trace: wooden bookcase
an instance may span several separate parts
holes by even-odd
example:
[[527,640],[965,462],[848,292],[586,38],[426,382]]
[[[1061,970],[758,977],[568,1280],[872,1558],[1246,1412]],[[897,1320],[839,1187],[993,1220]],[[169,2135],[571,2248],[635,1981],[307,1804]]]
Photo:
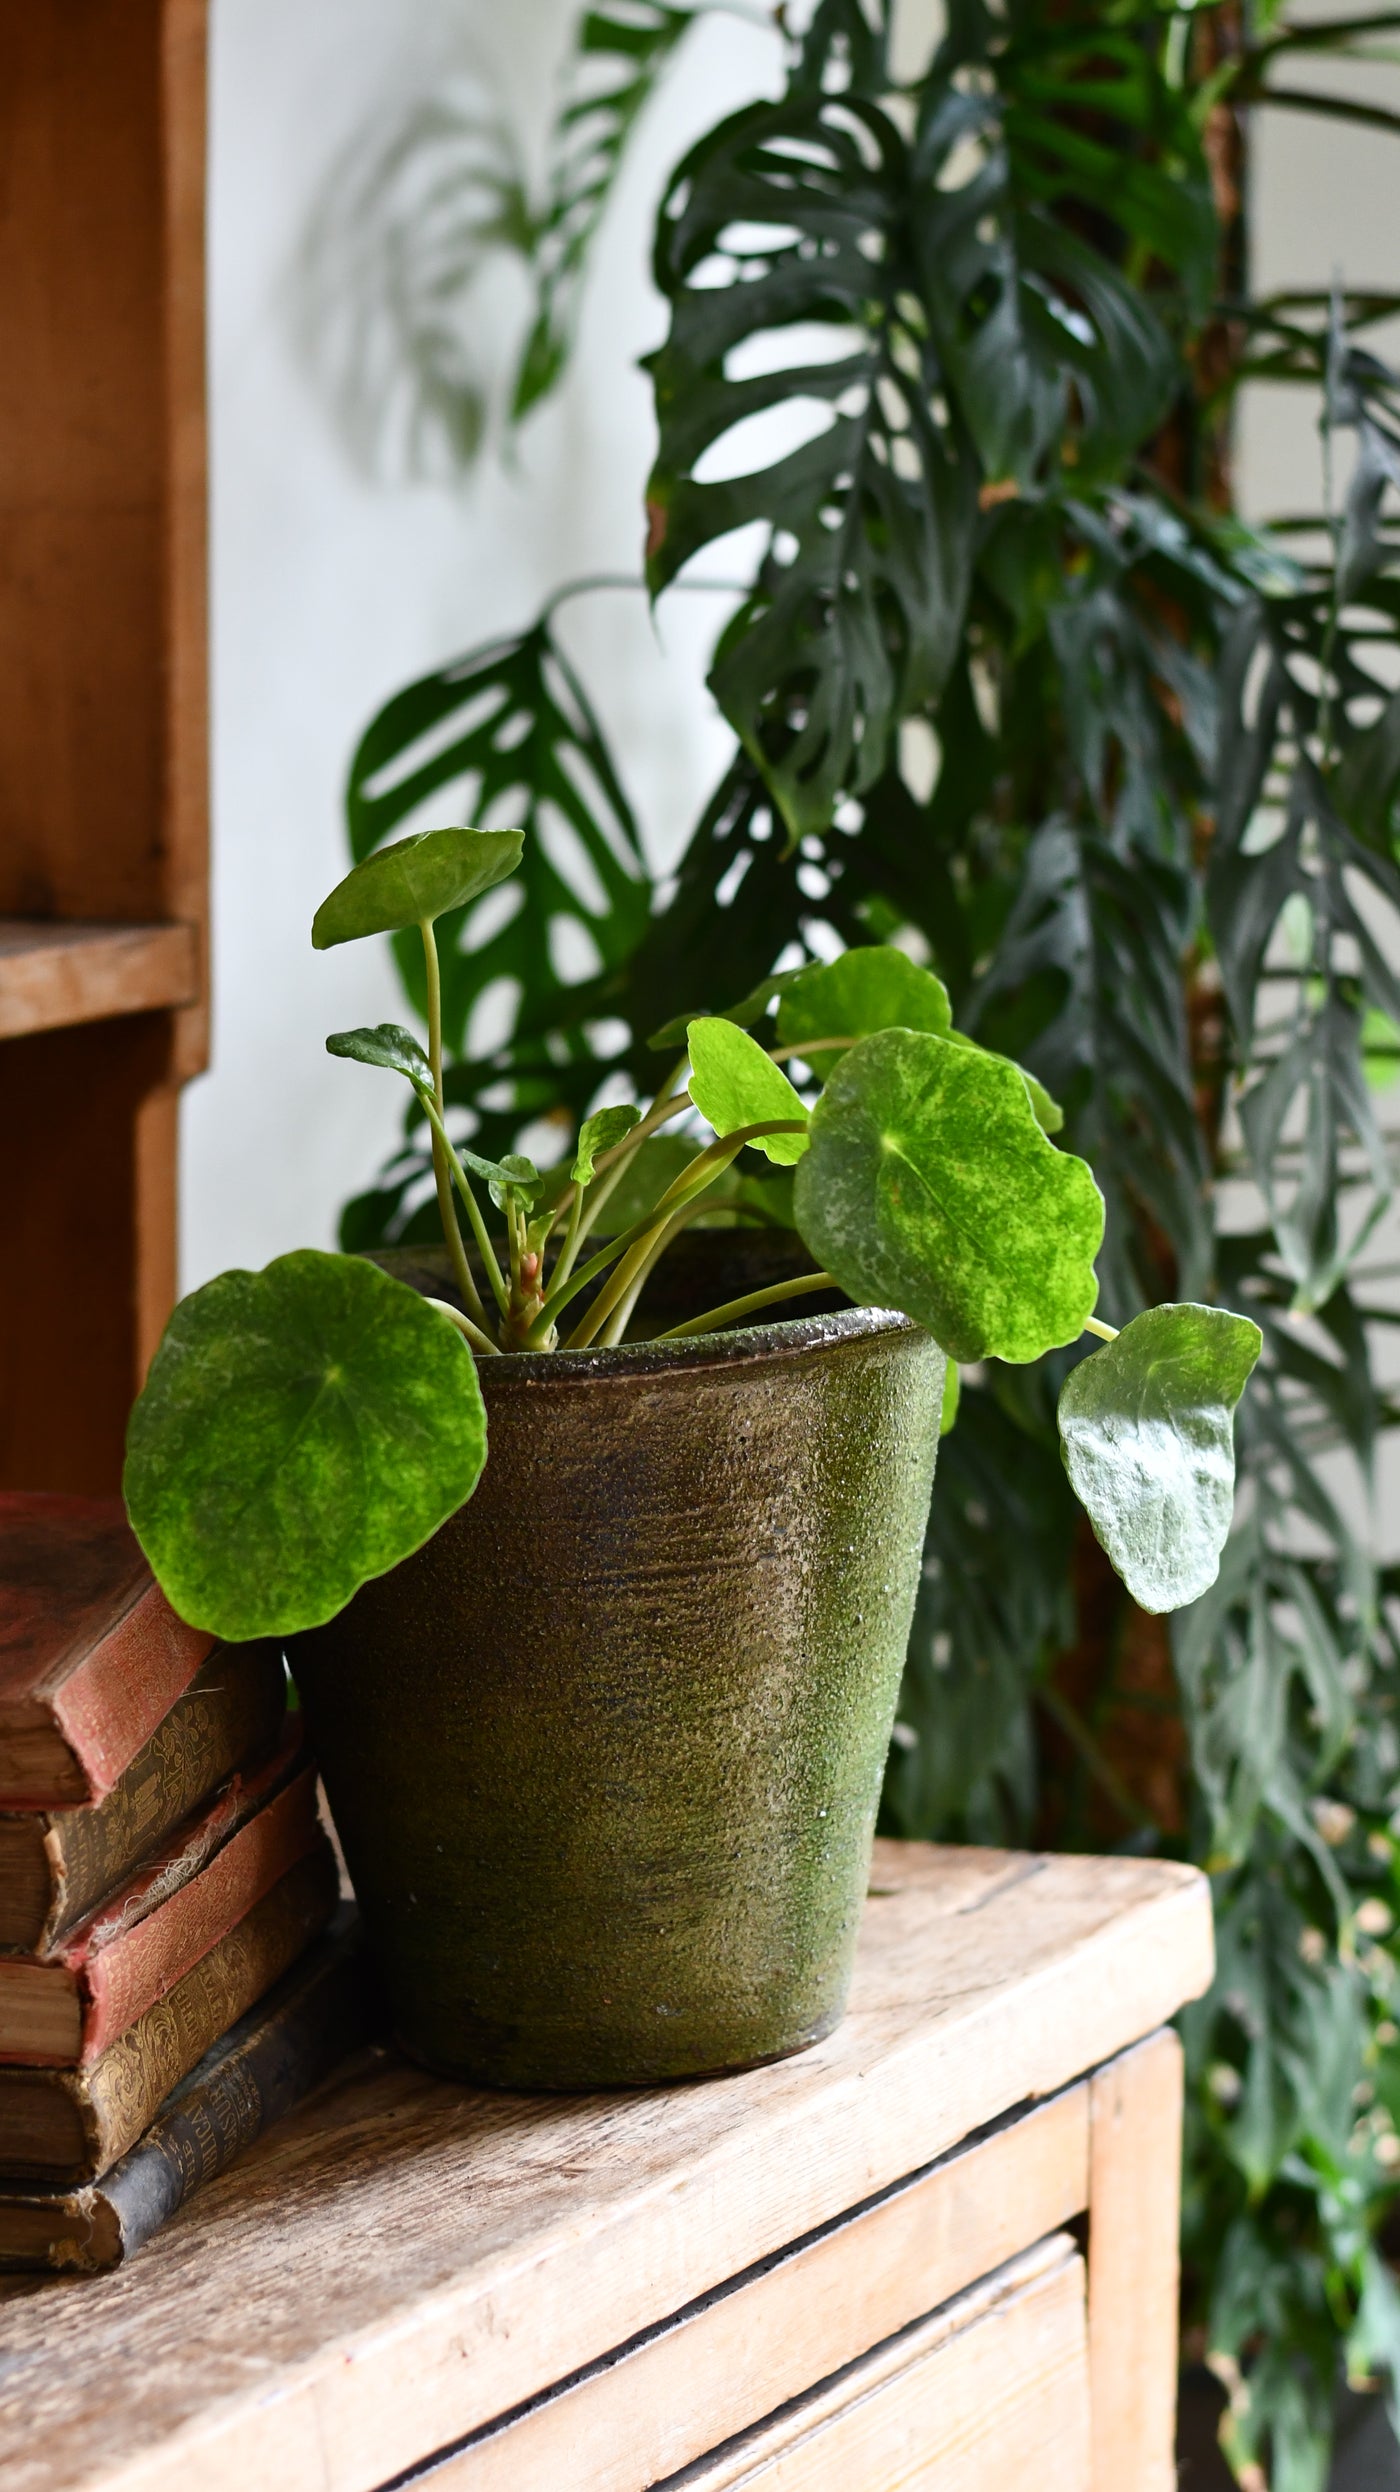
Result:
[[205,1064],[207,1048],[207,727],[204,290],[205,0],[0,0],[0,1485],[99,1492],[116,1488],[126,1416],[175,1294],[177,1106],[180,1086]]

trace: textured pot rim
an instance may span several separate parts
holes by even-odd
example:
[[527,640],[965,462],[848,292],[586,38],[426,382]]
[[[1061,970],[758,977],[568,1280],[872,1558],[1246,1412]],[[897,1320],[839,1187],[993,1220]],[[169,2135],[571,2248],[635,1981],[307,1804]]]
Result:
[[488,1398],[505,1391],[543,1385],[577,1385],[738,1367],[809,1355],[859,1342],[906,1336],[930,1340],[924,1329],[903,1313],[891,1309],[851,1307],[828,1314],[786,1319],[763,1325],[668,1341],[639,1342],[608,1348],[510,1354],[478,1359],[477,1372]]

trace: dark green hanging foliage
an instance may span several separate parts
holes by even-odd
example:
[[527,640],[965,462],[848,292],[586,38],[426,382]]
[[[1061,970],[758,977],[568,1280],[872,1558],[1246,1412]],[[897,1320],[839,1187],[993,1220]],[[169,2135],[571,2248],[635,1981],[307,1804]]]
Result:
[[[1177,17],[1137,0],[957,0],[925,73],[895,91],[878,0],[820,0],[779,97],[738,112],[693,147],[660,202],[654,265],[670,324],[652,363],[660,441],[648,495],[652,591],[736,528],[760,521],[765,545],[709,675],[736,749],[665,894],[650,894],[620,778],[545,623],[402,694],[371,726],[355,764],[350,814],[357,857],[449,785],[463,819],[527,821],[537,861],[512,925],[459,930],[449,1009],[460,1041],[488,986],[513,981],[505,1036],[456,1063],[451,1090],[481,1150],[498,1153],[561,1088],[581,1116],[605,1081],[643,1074],[648,1035],[683,1007],[725,1006],[776,968],[847,942],[898,937],[938,968],[965,1029],[1025,1060],[1067,1110],[1066,1142],[1092,1160],[1109,1205],[1104,1312],[1117,1322],[1168,1296],[1214,1297],[1257,1316],[1268,1347],[1239,1425],[1243,1489],[1219,1584],[1180,1618],[1146,1729],[1177,1805],[1114,1738],[1141,1618],[1091,1574],[1056,1446],[1052,1371],[972,1370],[942,1460],[885,1814],[892,1831],[978,1840],[1118,1841],[1202,1860],[1215,1879],[1220,1977],[1188,2017],[1187,2311],[1231,2390],[1228,2454],[1284,2492],[1320,2492],[1341,2374],[1400,2384],[1400,2299],[1378,2243],[1400,2191],[1400,1994],[1392,1916],[1400,1907],[1400,1569],[1380,1555],[1370,1494],[1397,1420],[1385,1338],[1400,1316],[1383,1242],[1395,1146],[1382,1121],[1400,1050],[1400,386],[1365,343],[1392,299],[1218,299],[1239,243],[1220,230],[1207,157],[1290,68],[1288,110],[1342,110],[1296,83],[1309,51],[1361,56],[1394,14],[1314,25],[1264,12],[1252,37],[1226,7]],[[1284,533],[1254,533],[1222,507],[1213,461],[1245,379],[1311,389],[1344,498]],[[619,1],[581,20],[584,53],[625,23],[644,86],[695,12]],[[347,1244],[409,1232],[426,1165],[414,1137],[379,1191],[348,1208]],[[584,245],[542,256],[537,396],[559,372]],[[748,418],[797,406],[803,433],[764,465],[717,477],[707,455]],[[549,935],[564,916],[588,938],[571,967]],[[610,182],[639,87],[595,170]]]

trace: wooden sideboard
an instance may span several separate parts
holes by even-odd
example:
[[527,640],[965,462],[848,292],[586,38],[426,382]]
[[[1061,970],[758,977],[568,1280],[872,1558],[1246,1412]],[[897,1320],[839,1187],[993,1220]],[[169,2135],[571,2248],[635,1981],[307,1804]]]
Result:
[[573,2098],[481,2094],[435,2081],[387,2050],[368,2054],[275,2129],[116,2276],[10,2284],[0,2295],[0,2481],[23,2492],[370,2492],[411,2482],[429,2492],[728,2492],[1169,2492],[1173,2485],[1181,2052],[1164,2022],[1211,1977],[1211,1919],[1206,1881],[1179,1865],[878,1844],[849,2018],[823,2045],[766,2069],[659,2091]]

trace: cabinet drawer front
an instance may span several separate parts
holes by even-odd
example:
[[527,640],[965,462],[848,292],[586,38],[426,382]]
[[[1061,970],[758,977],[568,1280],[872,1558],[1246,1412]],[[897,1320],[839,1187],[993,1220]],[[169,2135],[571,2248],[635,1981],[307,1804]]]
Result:
[[691,2307],[617,2356],[565,2384],[529,2411],[478,2435],[417,2478],[423,2492],[520,2492],[523,2485],[567,2484],[570,2492],[643,2492],[814,2387],[1056,2230],[1087,2204],[1087,2087],[1080,2085],[946,2157],[923,2173]]
[[1084,2267],[1071,2240],[1058,2236],[860,2362],[788,2411],[671,2480],[670,2492],[1090,2492],[1090,2426]]

